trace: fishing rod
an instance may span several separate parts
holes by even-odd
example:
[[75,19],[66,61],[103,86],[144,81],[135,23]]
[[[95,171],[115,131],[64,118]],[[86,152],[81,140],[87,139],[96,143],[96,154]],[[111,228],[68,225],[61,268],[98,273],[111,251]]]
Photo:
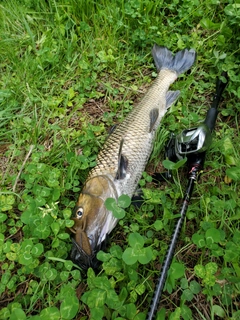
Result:
[[[212,140],[212,132],[215,126],[218,112],[218,107],[223,91],[227,84],[227,80],[224,82],[217,78],[216,91],[210,108],[203,123],[198,127],[191,129],[184,130],[177,136],[173,135],[170,140],[167,147],[166,154],[169,160],[174,161],[187,157],[188,173],[188,182],[183,200],[182,206],[180,212],[180,217],[176,223],[174,231],[163,263],[149,310],[147,316],[147,320],[151,320],[155,317],[166,280],[168,271],[171,264],[179,235],[181,231],[193,190],[196,182],[203,168],[205,159],[206,152],[210,145]],[[227,74],[222,72],[222,77],[227,78]]]

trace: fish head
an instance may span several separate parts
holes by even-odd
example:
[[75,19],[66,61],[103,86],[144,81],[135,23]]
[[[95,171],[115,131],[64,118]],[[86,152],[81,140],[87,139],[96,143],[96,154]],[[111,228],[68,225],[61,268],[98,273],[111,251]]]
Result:
[[116,225],[117,219],[113,217],[112,213],[105,207],[105,200],[110,197],[117,198],[114,186],[111,180],[105,176],[98,176],[88,180],[85,185],[80,195],[74,210],[74,215],[72,219],[74,223],[73,227],[71,227],[73,247],[70,255],[72,260],[83,269],[87,269],[89,266],[96,270],[99,265],[96,255],[99,250],[104,250],[105,246],[106,246],[107,236]]

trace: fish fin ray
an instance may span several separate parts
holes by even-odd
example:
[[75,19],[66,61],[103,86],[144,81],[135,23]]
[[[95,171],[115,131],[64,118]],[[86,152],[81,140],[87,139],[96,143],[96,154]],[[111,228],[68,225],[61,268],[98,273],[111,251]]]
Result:
[[118,125],[117,124],[113,124],[115,125],[111,126],[109,130],[108,131],[109,136],[110,135],[114,132]]
[[159,115],[159,110],[156,108],[155,108],[151,110],[150,113],[150,127],[149,132],[151,132],[152,131],[157,120]]
[[128,164],[128,160],[126,156],[122,154],[122,149],[124,141],[124,139],[122,139],[120,143],[119,149],[118,160],[118,168],[117,173],[115,179],[120,180],[120,179],[124,179],[126,175],[126,172]]
[[186,71],[191,68],[191,67],[195,61],[196,57],[196,53],[194,49],[189,49],[191,50],[185,49],[178,51],[174,56],[172,52],[165,47],[159,46],[155,44],[153,47],[152,52],[153,57],[158,71],[162,69],[168,69],[176,72],[178,75],[185,72]]
[[167,110],[170,106],[171,108],[171,105],[175,103],[175,102],[178,98],[180,94],[180,91],[178,90],[176,91],[168,91],[166,95],[166,108]]

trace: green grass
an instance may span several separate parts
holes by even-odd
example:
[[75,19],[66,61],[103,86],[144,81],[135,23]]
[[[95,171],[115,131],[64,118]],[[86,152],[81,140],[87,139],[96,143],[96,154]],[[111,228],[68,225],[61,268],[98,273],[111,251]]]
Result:
[[[65,1],[9,0],[0,2],[0,234],[0,264],[1,268],[0,291],[0,319],[145,319],[162,262],[172,233],[186,183],[186,171],[183,167],[174,172],[174,181],[153,188],[150,176],[154,168],[163,170],[164,146],[171,132],[178,133],[183,129],[198,125],[204,118],[214,93],[216,77],[223,71],[228,71],[229,81],[220,110],[212,145],[208,151],[204,170],[194,192],[160,304],[158,319],[239,319],[240,279],[239,223],[240,213],[239,190],[240,173],[239,130],[240,93],[239,86],[239,37],[240,5],[233,1],[200,0],[160,1],[117,0],[114,4],[110,0],[95,1],[71,0]],[[154,43],[166,46],[174,52],[186,47],[193,47],[198,52],[198,58],[190,73],[180,77],[173,87],[181,90],[181,98],[171,109],[163,121],[149,166],[140,183],[143,188],[146,200],[140,211],[132,206],[120,212],[123,217],[112,233],[107,251],[98,255],[103,264],[98,275],[90,269],[86,275],[69,260],[71,241],[65,227],[72,226],[71,213],[88,172],[95,164],[96,155],[103,144],[111,126],[122,120],[141,97],[156,75],[150,50]]]

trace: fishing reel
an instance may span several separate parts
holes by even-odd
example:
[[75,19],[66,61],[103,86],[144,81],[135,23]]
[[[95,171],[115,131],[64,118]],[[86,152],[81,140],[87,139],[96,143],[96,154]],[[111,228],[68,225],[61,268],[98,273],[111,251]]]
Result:
[[[199,167],[203,167],[205,156],[206,150],[210,147],[212,140],[212,131],[213,131],[218,113],[218,107],[223,91],[227,84],[227,81],[223,82],[218,78],[216,84],[216,89],[210,109],[207,112],[205,120],[197,127],[183,130],[179,135],[172,134],[166,146],[165,151],[165,158],[173,162],[176,162],[184,158],[187,158],[187,163],[191,170],[195,166]],[[172,178],[171,171],[169,170],[163,173],[154,175],[155,178],[160,181],[167,180]],[[225,72],[221,74],[226,80],[229,78]]]
[[207,112],[205,120],[198,127],[190,129],[183,130],[180,134],[176,135],[172,134],[166,148],[165,155],[168,159],[174,162],[182,159],[185,157],[189,158],[204,153],[208,149],[211,144],[212,140],[212,131],[213,131],[218,113],[218,107],[223,91],[227,84],[228,77],[226,72],[223,72],[221,76],[225,78],[224,82],[218,78],[216,84],[216,90],[213,99],[211,107]]
[[212,140],[212,136],[211,131],[208,126],[203,122],[199,127],[183,130],[179,135],[172,134],[166,148],[165,154],[166,158],[174,162],[175,162],[189,156],[189,155],[193,155],[198,154],[204,152],[208,149],[211,144]]

